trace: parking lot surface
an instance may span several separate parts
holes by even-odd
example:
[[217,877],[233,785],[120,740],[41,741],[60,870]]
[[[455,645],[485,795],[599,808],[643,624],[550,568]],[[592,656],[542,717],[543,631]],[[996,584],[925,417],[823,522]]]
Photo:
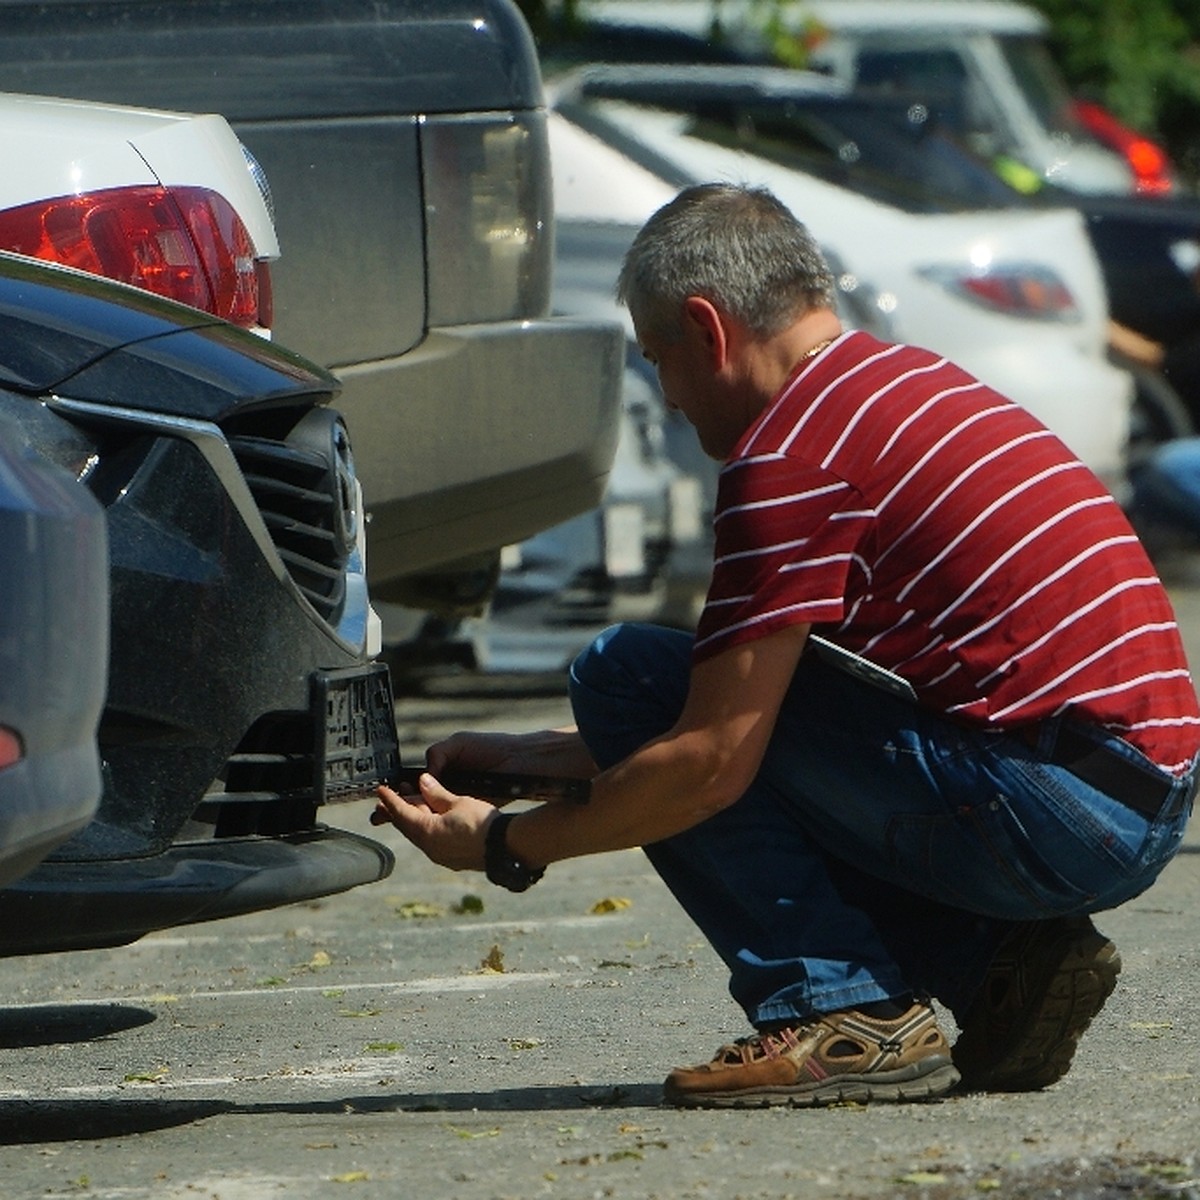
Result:
[[[1200,1196],[1200,1006],[1197,1002],[1200,834],[1193,828],[1184,851],[1151,892],[1097,922],[1121,947],[1125,965],[1117,992],[1083,1042],[1070,1076],[1040,1094],[955,1097],[937,1104],[738,1112],[680,1112],[661,1106],[660,1082],[671,1065],[707,1059],[719,1044],[748,1031],[726,992],[723,968],[636,850],[558,865],[527,895],[513,895],[431,865],[388,830],[398,865],[388,881],[323,901],[151,936],[128,948],[0,961],[0,1192],[6,1200],[60,1196],[129,1200],[427,1197],[436,1200],[560,1198],[853,1198],[1065,1197],[1069,1200]],[[440,680],[398,708],[404,754],[414,762],[428,741],[458,727],[535,728],[569,719],[553,680],[475,682],[461,677]],[[1172,591],[1195,661],[1200,661],[1200,589],[1188,584]],[[331,809],[333,822],[366,832],[369,803]]]

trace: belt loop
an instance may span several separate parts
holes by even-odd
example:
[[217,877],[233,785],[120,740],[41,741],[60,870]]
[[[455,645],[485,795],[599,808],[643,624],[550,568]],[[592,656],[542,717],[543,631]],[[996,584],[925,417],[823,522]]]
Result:
[[1052,761],[1057,743],[1062,716],[1047,717],[1032,729],[1033,736],[1031,740],[1033,747],[1037,753],[1048,761]]

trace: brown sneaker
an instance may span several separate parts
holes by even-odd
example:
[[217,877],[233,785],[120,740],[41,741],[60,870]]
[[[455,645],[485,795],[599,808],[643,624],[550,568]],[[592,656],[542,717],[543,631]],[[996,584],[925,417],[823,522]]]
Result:
[[962,1031],[953,1048],[953,1062],[962,1074],[964,1087],[973,1090],[1012,1091],[1039,1090],[1061,1079],[1069,1069],[1079,1039],[1112,992],[1122,963],[1114,944],[1098,932],[1087,916],[1028,922],[1009,935],[990,966],[979,995],[962,1022]]
[[692,1107],[762,1107],[771,1105],[814,1106],[839,1102],[926,1100],[943,1094],[957,1083],[960,1075],[952,1064],[948,1042],[937,1025],[933,1009],[919,1002],[897,1019],[879,1019],[851,1010],[820,1015],[770,1033],[762,1033],[721,1048],[709,1064],[672,1070],[665,1083],[665,1099],[671,1104]]

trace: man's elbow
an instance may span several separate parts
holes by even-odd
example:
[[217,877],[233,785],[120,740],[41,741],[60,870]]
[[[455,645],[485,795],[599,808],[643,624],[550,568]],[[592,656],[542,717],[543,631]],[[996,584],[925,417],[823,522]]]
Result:
[[699,790],[696,798],[703,813],[702,820],[716,815],[736,803],[749,788],[754,780],[756,772],[735,763],[726,763],[710,775],[706,784]]

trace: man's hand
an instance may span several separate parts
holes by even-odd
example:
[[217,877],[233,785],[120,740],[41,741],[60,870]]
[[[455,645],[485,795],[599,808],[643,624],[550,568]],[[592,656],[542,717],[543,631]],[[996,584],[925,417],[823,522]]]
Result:
[[454,870],[484,870],[485,828],[497,811],[493,805],[475,797],[455,795],[440,785],[432,774],[421,775],[419,794],[401,795],[387,786],[377,788],[378,805],[369,819],[373,825],[392,824],[413,844],[434,862]]

